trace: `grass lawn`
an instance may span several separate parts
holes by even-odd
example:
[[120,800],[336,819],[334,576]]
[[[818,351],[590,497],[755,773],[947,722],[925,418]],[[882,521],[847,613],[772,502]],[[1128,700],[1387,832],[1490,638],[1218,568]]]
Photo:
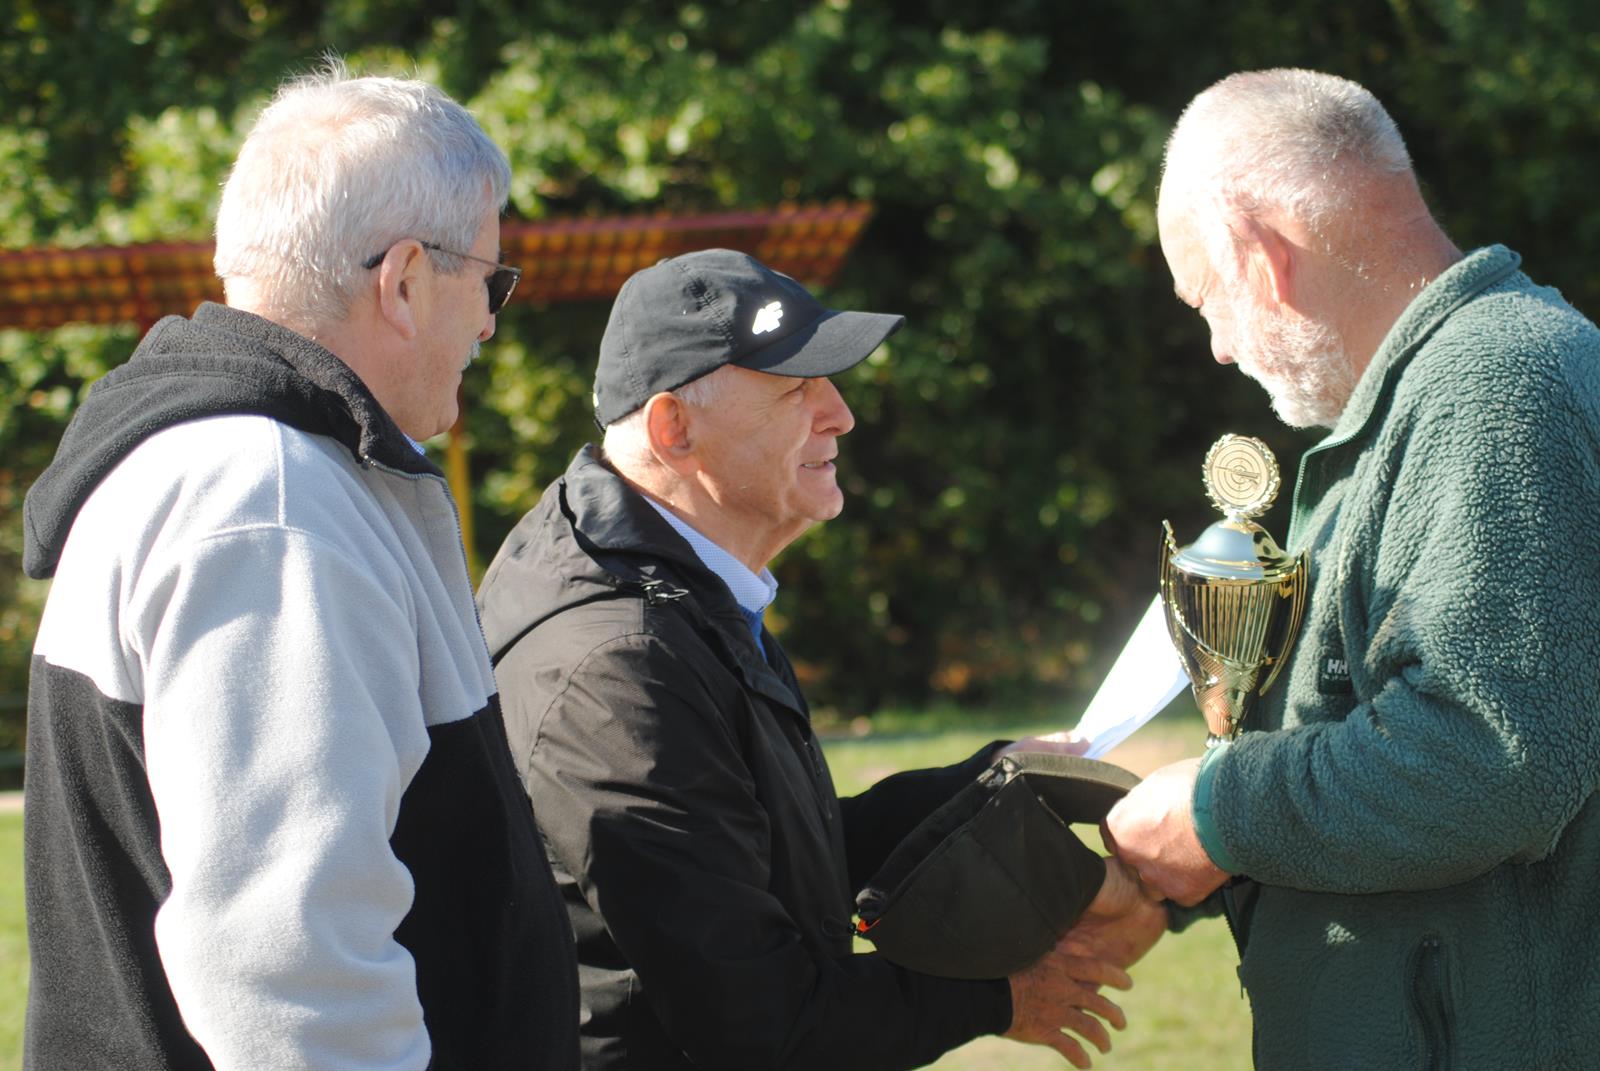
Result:
[[[1236,956],[1224,923],[1216,919],[1163,939],[1133,971],[1135,989],[1113,996],[1129,1015],[1129,1029],[1114,1038],[1114,1052],[1094,1061],[1104,1071],[1231,1071],[1249,1066],[1249,1013],[1234,972]],[[949,763],[965,758],[989,740],[1051,731],[1061,726],[999,719],[951,710],[920,716],[887,716],[876,720],[873,731],[862,736],[843,733],[825,739],[825,748],[840,792],[847,795],[896,770]],[[22,1023],[27,991],[27,963],[21,874],[22,822],[20,813],[0,813],[0,1071],[14,1071],[21,1066]],[[1172,718],[1169,711],[1107,757],[1141,775],[1167,761],[1198,753],[1205,732],[1198,718]],[[1071,1066],[1049,1050],[987,1037],[956,1050],[932,1066],[939,1071],[1058,1071]]]
[[20,812],[0,812],[0,1071],[15,1071],[21,1067],[22,1029],[26,1002],[28,969],[22,881],[22,816]]

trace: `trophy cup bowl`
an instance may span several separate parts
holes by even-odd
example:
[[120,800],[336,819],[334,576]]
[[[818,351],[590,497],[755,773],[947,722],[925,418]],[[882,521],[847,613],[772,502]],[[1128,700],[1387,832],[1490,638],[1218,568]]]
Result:
[[1275,682],[1293,648],[1309,590],[1309,555],[1287,556],[1267,531],[1251,519],[1271,506],[1280,483],[1273,453],[1259,440],[1227,434],[1208,451],[1204,468],[1205,485],[1214,504],[1225,513],[1225,518],[1210,525],[1194,543],[1179,549],[1170,524],[1163,522],[1165,536],[1160,554],[1160,588],[1168,629],[1209,730],[1208,746],[1237,736],[1259,699]]

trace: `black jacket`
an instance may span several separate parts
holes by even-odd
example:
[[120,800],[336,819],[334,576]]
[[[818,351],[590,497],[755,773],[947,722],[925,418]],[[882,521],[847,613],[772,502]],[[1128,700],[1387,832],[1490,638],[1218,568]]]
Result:
[[1011,1014],[1008,984],[940,979],[905,971],[872,954],[852,954],[852,895],[905,833],[986,766],[992,746],[957,767],[895,775],[852,800],[837,798],[791,667],[774,637],[764,633],[764,661],[726,585],[702,565],[686,542],[587,447],[507,538],[478,594],[516,763],[530,796],[576,932],[583,1003],[582,1048],[586,1068],[860,1068],[878,1071],[919,1066],[974,1037],[1007,1029]]
[[380,1049],[393,1067],[563,1069],[577,1066],[577,982],[570,930],[509,756],[448,487],[345,364],[309,339],[248,313],[206,303],[193,318],[163,318],[127,363],[100,380],[73,418],[52,465],[28,493],[26,562],[33,576],[55,576],[31,669],[24,843],[32,967],[25,1060],[30,1068],[202,1068],[232,1066],[351,1066]]

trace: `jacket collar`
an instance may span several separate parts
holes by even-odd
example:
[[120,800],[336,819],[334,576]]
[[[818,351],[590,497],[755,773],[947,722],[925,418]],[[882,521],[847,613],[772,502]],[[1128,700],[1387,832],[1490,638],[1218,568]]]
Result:
[[50,465],[29,490],[25,507],[24,569],[34,578],[52,575],[76,514],[107,473],[146,439],[178,424],[220,415],[261,415],[311,434],[327,436],[348,447],[361,464],[376,462],[407,473],[440,475],[439,470],[417,452],[353,371],[324,347],[280,325],[241,310],[205,302],[191,318],[169,315],[152,327],[129,360],[95,383],[67,426]]
[[593,559],[609,568],[631,566],[645,576],[645,558],[668,563],[669,575],[653,573],[652,578],[671,585],[675,576],[683,585],[645,594],[647,599],[670,600],[718,634],[725,661],[739,673],[746,686],[775,702],[808,716],[808,711],[782,650],[769,632],[763,638],[783,676],[763,657],[727,584],[704,565],[692,548],[650,504],[601,459],[598,449],[591,444],[580,450],[562,480],[564,502],[572,517],[574,532],[591,540],[598,552]]
[[1356,438],[1371,424],[1374,415],[1383,407],[1400,372],[1429,337],[1456,310],[1516,271],[1520,265],[1520,256],[1504,246],[1496,245],[1472,251],[1437,277],[1412,300],[1384,338],[1330,435],[1315,450]]
[[698,587],[727,587],[700,562],[687,542],[644,499],[602,460],[598,446],[587,444],[578,453],[559,482],[565,511],[570,516],[574,530],[604,554],[663,559]]
[[535,626],[565,609],[596,599],[630,596],[643,599],[647,606],[685,614],[714,639],[712,646],[749,689],[807,718],[809,714],[786,659],[772,634],[763,634],[774,664],[764,660],[727,585],[701,562],[690,546],[648,502],[601,459],[597,446],[585,445],[535,509],[517,526],[486,575],[480,594],[484,626],[496,661]]
[[1317,494],[1322,482],[1310,475],[1322,458],[1368,435],[1381,422],[1400,376],[1421,347],[1450,315],[1518,270],[1521,256],[1500,244],[1474,250],[1439,275],[1414,298],[1387,333],[1330,434],[1300,457],[1287,545],[1294,546],[1308,504],[1302,493]]
[[438,468],[421,455],[352,369],[322,345],[286,327],[256,315],[207,301],[197,308],[191,323],[206,332],[229,336],[282,361],[321,395],[325,431],[347,444],[360,462],[374,461],[406,472],[440,474]]

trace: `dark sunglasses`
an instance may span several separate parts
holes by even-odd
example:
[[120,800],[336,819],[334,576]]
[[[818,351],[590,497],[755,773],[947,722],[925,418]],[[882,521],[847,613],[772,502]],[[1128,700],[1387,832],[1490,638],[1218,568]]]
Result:
[[[448,249],[431,242],[419,241],[420,245],[426,249],[494,266],[496,270],[485,279],[488,292],[488,313],[495,316],[506,304],[520,279],[522,269],[464,253]],[[371,257],[361,265],[369,270],[378,266],[387,254],[387,250]]]

